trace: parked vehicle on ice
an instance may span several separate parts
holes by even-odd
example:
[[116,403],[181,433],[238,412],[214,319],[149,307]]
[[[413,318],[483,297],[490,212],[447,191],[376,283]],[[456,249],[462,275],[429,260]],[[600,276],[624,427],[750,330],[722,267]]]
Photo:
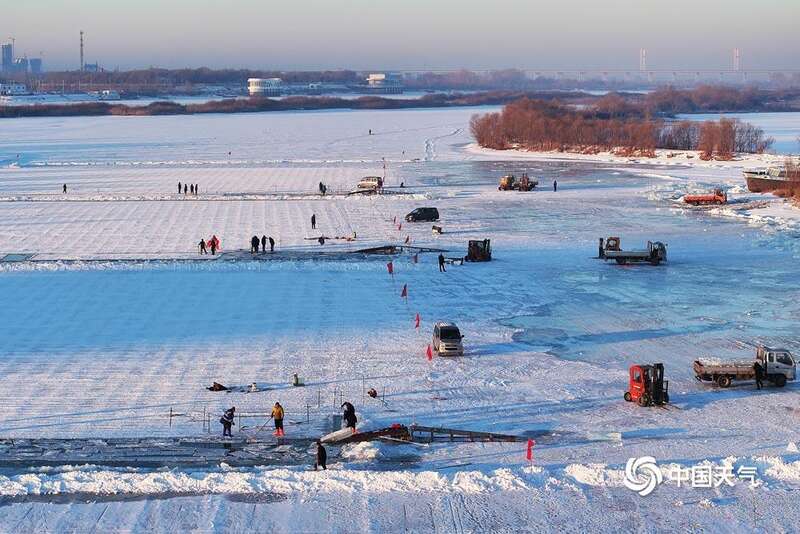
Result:
[[379,189],[383,187],[383,178],[376,176],[368,176],[363,178],[358,182],[357,187],[359,189]]
[[458,327],[453,322],[437,322],[434,326],[432,342],[432,349],[440,356],[463,356],[464,351],[462,342],[463,338]]
[[629,386],[624,395],[624,400],[628,402],[635,402],[642,406],[659,406],[669,403],[669,397],[668,390],[669,382],[664,379],[664,367],[662,363],[657,363],[650,365],[632,365],[629,369]]
[[727,193],[721,188],[716,188],[713,192],[700,194],[688,194],[683,197],[684,202],[691,205],[706,205],[717,204],[719,205],[727,203]]
[[608,237],[604,242],[603,238],[599,238],[599,258],[605,260],[614,259],[618,264],[639,263],[647,262],[653,265],[658,265],[662,262],[667,260],[667,255],[666,244],[656,241],[657,242],[648,241],[646,249],[638,250],[621,250],[620,237]]
[[517,180],[514,174],[508,174],[500,178],[498,190],[505,191],[513,190],[522,191],[533,191],[539,182],[536,178],[532,180],[528,177],[527,173],[523,173],[521,178]]
[[788,380],[796,380],[796,363],[791,353],[785,349],[773,348],[761,346],[756,349],[756,357],[752,360],[728,361],[714,361],[699,359],[694,361],[693,367],[696,378],[700,381],[712,382],[723,388],[729,387],[734,380],[755,380],[756,374],[754,364],[758,362],[764,371],[764,378],[778,387],[783,387]]
[[468,250],[464,260],[470,262],[480,262],[491,261],[492,256],[491,253],[491,246],[489,238],[484,240],[470,240],[468,243]]
[[408,222],[433,222],[439,220],[439,213],[436,207],[422,207],[414,210],[405,216],[405,220]]

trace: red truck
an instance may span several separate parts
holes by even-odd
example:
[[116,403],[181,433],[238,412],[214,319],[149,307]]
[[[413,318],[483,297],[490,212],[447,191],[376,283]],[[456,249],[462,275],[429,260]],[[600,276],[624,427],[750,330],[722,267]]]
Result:
[[727,204],[727,193],[721,188],[716,188],[713,192],[709,193],[695,194],[688,194],[683,197],[684,202],[688,204],[694,205]]

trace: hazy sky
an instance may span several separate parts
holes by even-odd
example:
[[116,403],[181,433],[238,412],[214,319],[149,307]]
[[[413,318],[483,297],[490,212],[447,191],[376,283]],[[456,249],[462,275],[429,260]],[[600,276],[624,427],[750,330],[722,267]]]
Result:
[[0,40],[16,37],[18,55],[36,56],[43,50],[46,69],[75,68],[79,65],[78,32],[86,31],[86,62],[98,61],[106,68],[209,66],[290,69],[342,68],[367,69],[434,68],[588,68],[637,69],[639,48],[646,47],[650,68],[731,68],[731,48],[741,48],[744,67],[800,68],[800,0],[482,0],[137,0],[0,0]]

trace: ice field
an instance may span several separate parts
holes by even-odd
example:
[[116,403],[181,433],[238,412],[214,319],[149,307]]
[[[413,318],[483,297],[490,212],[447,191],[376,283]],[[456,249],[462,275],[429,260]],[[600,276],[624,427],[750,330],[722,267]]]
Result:
[[[519,435],[537,440],[533,465],[525,460],[525,442],[428,445],[362,444],[331,451],[331,470],[317,473],[303,465],[200,469],[119,469],[87,465],[0,471],[1,530],[104,530],[270,530],[291,532],[537,530],[793,530],[800,515],[795,493],[800,487],[798,385],[757,390],[749,382],[724,390],[695,381],[691,363],[699,357],[748,358],[760,342],[800,352],[797,334],[800,293],[797,284],[800,227],[795,209],[772,197],[746,194],[740,169],[759,160],[706,164],[687,160],[623,161],[481,151],[469,146],[468,117],[484,108],[442,110],[313,112],[171,117],[124,117],[5,120],[0,125],[0,257],[19,254],[35,261],[0,261],[0,406],[0,438],[75,438],[208,436],[203,414],[211,414],[211,433],[220,434],[219,416],[229,405],[246,412],[264,412],[278,399],[287,410],[287,437],[316,437],[330,431],[340,398],[355,403],[361,429],[412,423]],[[668,478],[652,495],[641,497],[621,484],[627,458],[652,455],[664,466],[756,466],[759,482],[693,489]],[[494,259],[489,263],[454,265],[439,274],[435,254],[366,257],[347,254],[361,248],[406,242],[463,257],[468,239],[492,239]],[[664,362],[672,406],[644,409],[622,400],[630,364]],[[621,266],[596,260],[598,237],[621,236],[623,248],[638,248],[650,239],[668,243],[669,262],[661,266]],[[425,359],[433,321],[455,320],[465,337],[465,357]],[[687,209],[678,201],[684,193],[723,184],[735,202],[723,208]],[[382,174],[385,163],[390,195],[345,197],[361,176]],[[498,176],[525,171],[540,179],[541,188],[529,193],[497,191]],[[445,233],[431,234],[431,223],[400,223],[406,213],[419,206],[437,206]],[[276,237],[276,253],[247,257],[253,234]],[[269,439],[260,419],[241,420],[233,435]],[[222,257],[198,256],[195,243],[214,234],[222,240]],[[235,387],[258,383],[259,392],[214,393],[204,389],[214,381]],[[177,194],[177,182],[200,184],[198,196]],[[305,379],[305,388],[290,386],[294,373]],[[329,185],[329,196],[317,195],[319,181]],[[382,399],[370,399],[363,392],[376,387]]]

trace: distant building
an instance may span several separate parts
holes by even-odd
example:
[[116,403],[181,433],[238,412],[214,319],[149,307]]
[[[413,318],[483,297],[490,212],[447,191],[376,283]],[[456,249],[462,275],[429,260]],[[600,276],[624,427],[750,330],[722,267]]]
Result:
[[38,75],[42,73],[43,69],[42,65],[43,65],[41,58],[29,58],[29,65],[30,73],[34,75]]
[[402,78],[401,75],[393,73],[370,73],[366,80],[369,91],[384,94],[399,94],[403,92]]
[[13,63],[13,67],[12,71],[16,73],[21,73],[23,74],[28,72],[29,64],[29,60],[25,57],[15,59]]
[[84,72],[88,72],[93,73],[101,72],[101,68],[100,68],[98,63],[95,63],[91,64],[85,64],[83,70]]
[[18,83],[14,82],[10,82],[6,83],[0,83],[0,95],[5,96],[25,95],[29,93],[29,92],[25,84]]
[[248,78],[248,92],[250,96],[277,96],[281,95],[283,82],[281,78],[270,78],[266,79],[262,78]]
[[10,43],[0,45],[0,54],[2,57],[2,71],[8,73],[13,71],[13,45]]

